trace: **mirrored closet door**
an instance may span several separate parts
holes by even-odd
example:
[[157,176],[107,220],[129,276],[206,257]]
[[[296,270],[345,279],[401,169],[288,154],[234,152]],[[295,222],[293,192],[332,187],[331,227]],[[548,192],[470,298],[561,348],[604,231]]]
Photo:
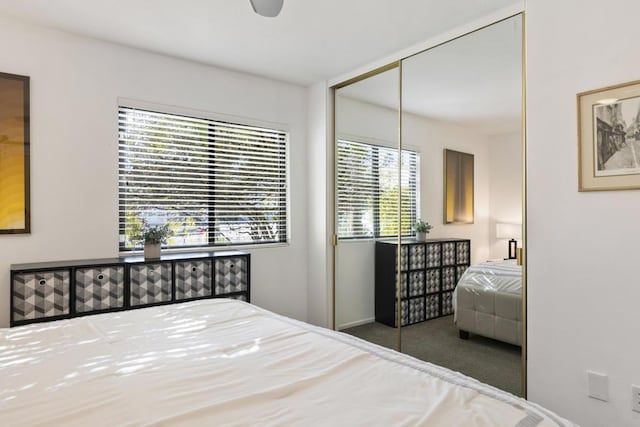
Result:
[[[377,264],[380,241],[387,242],[384,249],[394,252],[398,243],[399,157],[398,143],[399,135],[399,117],[400,72],[396,63],[335,89],[335,194],[337,243],[335,247],[335,301],[334,312],[336,329],[396,350],[399,344],[399,331],[395,321],[397,313],[394,281],[396,277],[395,258],[389,258],[390,265]],[[380,274],[384,276],[385,286],[380,288]]]
[[[420,359],[450,368],[517,395],[522,395],[522,267],[517,264],[513,244],[521,246],[522,202],[522,158],[523,140],[522,115],[522,16],[515,16],[402,60],[402,129],[401,150],[407,157],[401,163],[403,184],[408,188],[402,195],[404,220],[411,221],[416,231],[427,230],[426,240],[421,234],[410,235],[403,229],[402,239],[403,315],[401,342],[402,351]],[[415,221],[415,216],[429,225]]]

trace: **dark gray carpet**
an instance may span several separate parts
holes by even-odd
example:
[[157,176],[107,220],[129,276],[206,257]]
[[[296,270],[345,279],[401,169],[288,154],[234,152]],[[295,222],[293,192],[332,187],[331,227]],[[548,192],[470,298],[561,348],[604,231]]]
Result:
[[[458,337],[458,331],[453,322],[453,316],[447,316],[431,320],[402,328],[402,348],[403,352],[419,359],[449,368],[516,395],[521,396],[521,348],[519,347],[471,334],[469,340],[463,340]],[[389,348],[395,348],[397,340],[397,330],[379,323],[371,323],[347,329],[344,332]]]

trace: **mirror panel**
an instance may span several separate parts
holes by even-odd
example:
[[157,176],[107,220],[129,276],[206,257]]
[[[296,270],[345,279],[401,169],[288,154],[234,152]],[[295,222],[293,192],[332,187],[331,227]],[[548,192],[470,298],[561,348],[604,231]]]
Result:
[[[399,194],[398,190],[399,160],[398,154],[400,73],[397,66],[335,90],[335,126],[336,224],[337,244],[335,248],[335,328],[390,348],[397,348],[399,344],[399,330],[394,323],[397,314],[396,299],[396,259]],[[375,259],[383,259],[379,264]]]
[[[402,60],[402,128],[401,151],[416,151],[418,158],[416,206],[417,217],[433,226],[424,243],[418,234],[402,237],[402,249],[407,252],[406,275],[403,305],[407,305],[407,326],[402,328],[401,346],[403,351],[417,358],[450,368],[515,394],[522,394],[522,269],[512,261],[502,262],[507,255],[507,241],[496,236],[496,223],[522,224],[522,16],[515,16]],[[403,161],[402,177],[412,175]]]

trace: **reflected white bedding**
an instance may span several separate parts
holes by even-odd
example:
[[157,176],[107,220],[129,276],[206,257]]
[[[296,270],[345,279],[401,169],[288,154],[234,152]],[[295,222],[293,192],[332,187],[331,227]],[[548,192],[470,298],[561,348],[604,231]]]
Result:
[[454,322],[460,330],[481,335],[516,345],[522,345],[522,267],[516,264],[515,259],[495,262],[487,262],[473,265],[466,270],[460,279],[453,294]]
[[254,425],[259,426],[327,425],[332,426],[505,426],[521,427],[574,425],[544,409],[456,373],[362,341],[352,337],[282,317],[240,301],[215,299],[106,314],[0,330],[0,413],[3,426],[141,426],[145,425],[182,426]]

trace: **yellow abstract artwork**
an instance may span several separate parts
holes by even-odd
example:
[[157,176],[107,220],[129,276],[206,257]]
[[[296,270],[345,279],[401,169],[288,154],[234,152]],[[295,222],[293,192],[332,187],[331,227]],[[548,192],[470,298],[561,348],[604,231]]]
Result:
[[28,166],[29,147],[28,140],[28,77],[8,75],[0,73],[0,233],[29,233]]

